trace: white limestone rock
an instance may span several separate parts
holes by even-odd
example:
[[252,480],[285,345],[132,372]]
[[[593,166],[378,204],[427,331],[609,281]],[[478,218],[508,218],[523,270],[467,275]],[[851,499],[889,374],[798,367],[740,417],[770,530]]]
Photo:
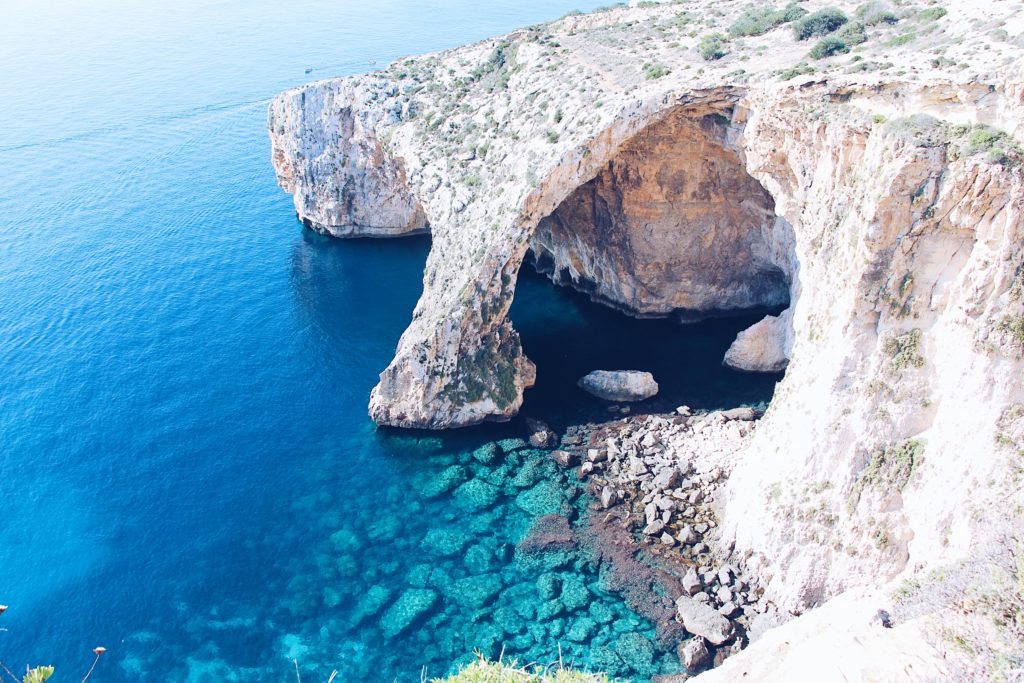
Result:
[[652,374],[648,372],[623,370],[617,371],[596,370],[589,373],[579,380],[578,385],[587,392],[601,399],[620,402],[644,400],[657,394],[659,388]]

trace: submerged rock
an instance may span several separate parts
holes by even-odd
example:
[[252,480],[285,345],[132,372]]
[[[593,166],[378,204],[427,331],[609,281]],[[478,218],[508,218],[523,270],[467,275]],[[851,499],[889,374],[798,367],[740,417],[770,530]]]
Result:
[[487,604],[502,590],[503,586],[499,575],[492,573],[467,577],[456,581],[446,592],[449,597],[464,607],[475,609],[480,609]]
[[580,379],[578,385],[587,392],[599,398],[611,401],[639,401],[656,395],[659,388],[651,373],[639,371],[610,371],[598,370],[589,373]]
[[434,590],[413,588],[405,591],[393,605],[387,610],[380,623],[382,631],[385,637],[392,638],[402,633],[424,616],[434,607],[438,600],[438,595]]

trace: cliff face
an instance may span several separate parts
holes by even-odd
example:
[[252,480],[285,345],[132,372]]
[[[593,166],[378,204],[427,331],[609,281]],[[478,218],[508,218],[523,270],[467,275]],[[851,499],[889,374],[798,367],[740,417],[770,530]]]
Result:
[[[433,244],[413,318],[371,398],[370,414],[379,424],[443,428],[512,417],[536,374],[506,316],[527,250],[553,277],[633,315],[658,315],[790,302],[787,310],[740,335],[727,362],[750,371],[789,367],[774,400],[735,467],[723,511],[723,548],[746,560],[779,603],[798,612],[856,584],[870,584],[967,554],[980,529],[1020,501],[1014,458],[1024,451],[1024,219],[1024,183],[1012,149],[1024,131],[1024,79],[1021,42],[1024,17],[1016,4],[964,2],[947,3],[948,15],[903,4],[894,23],[869,24],[856,54],[809,61],[809,42],[796,41],[787,27],[728,43],[726,57],[705,62],[697,48],[702,35],[729,25],[744,8],[741,3],[652,6],[570,18],[457,50],[403,60],[380,73],[313,84],[281,94],[269,108],[274,167],[303,221],[332,234],[398,235],[431,227]],[[853,3],[832,3],[855,15]]]

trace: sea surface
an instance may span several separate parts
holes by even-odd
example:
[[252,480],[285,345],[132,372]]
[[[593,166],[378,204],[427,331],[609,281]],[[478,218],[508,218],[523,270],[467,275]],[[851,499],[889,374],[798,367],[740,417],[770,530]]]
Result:
[[[380,0],[374,1],[154,0],[0,2],[0,605],[0,660],[14,671],[28,664],[56,664],[56,681],[80,680],[97,645],[108,649],[90,681],[280,681],[305,681],[390,682],[442,675],[478,651],[547,664],[562,659],[637,681],[680,668],[672,652],[652,645],[653,627],[602,588],[601,571],[584,555],[526,556],[516,546],[545,512],[585,516],[587,497],[543,452],[526,448],[520,421],[447,434],[377,430],[365,415],[368,395],[408,321],[419,292],[429,238],[340,241],[313,234],[296,222],[290,198],[276,187],[265,128],[267,100],[281,90],[310,80],[373,70],[400,56],[458,45],[600,4],[589,0]],[[524,409],[560,427],[608,413],[574,386],[577,376],[597,367],[651,369],[663,385],[663,405],[725,406],[769,400],[776,379],[729,372],[718,363],[732,336],[756,317],[692,325],[630,320],[524,270],[511,314],[540,373]]]

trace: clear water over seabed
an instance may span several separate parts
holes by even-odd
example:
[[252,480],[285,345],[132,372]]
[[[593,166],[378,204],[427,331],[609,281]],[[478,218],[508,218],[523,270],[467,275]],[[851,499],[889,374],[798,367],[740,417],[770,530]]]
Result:
[[[296,657],[309,680],[323,680],[336,667],[343,681],[419,681],[421,668],[439,676],[474,647],[550,662],[560,642],[566,659],[643,680],[678,663],[648,644],[654,629],[601,589],[600,574],[582,556],[527,556],[514,550],[537,516],[553,510],[574,514],[587,502],[542,454],[509,440],[522,431],[517,423],[442,435],[376,430],[364,415],[368,394],[413,310],[429,239],[338,242],[302,230],[273,177],[264,127],[267,99],[281,89],[317,78],[369,70],[401,55],[451,46],[600,4],[583,0],[440,2],[386,0],[377,3],[244,0],[160,3],[45,1],[0,5],[0,90],[3,94],[0,173],[0,602],[12,607],[0,620],[0,659],[11,667],[53,662],[62,681],[84,674],[96,644],[110,651],[90,681],[289,680]],[[512,314],[541,373],[526,410],[560,424],[604,410],[574,387],[575,376],[592,366],[654,369],[672,401],[719,406],[767,399],[774,381],[722,370],[717,360],[744,319],[682,328],[661,321],[629,321],[524,273]]]

